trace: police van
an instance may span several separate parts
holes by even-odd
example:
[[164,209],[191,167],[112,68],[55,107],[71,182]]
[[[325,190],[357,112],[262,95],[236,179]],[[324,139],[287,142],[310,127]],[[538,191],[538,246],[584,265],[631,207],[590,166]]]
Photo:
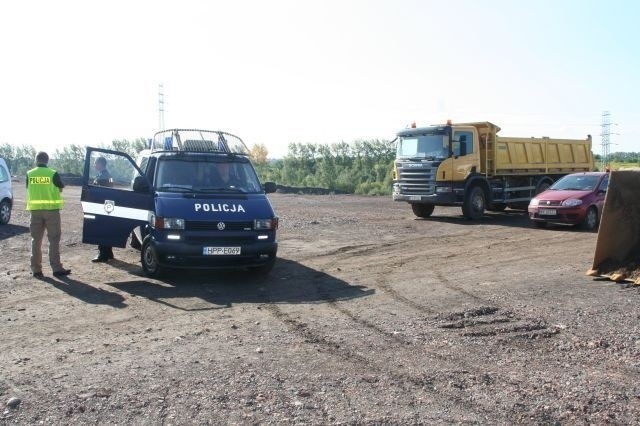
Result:
[[[135,162],[128,153],[87,146],[84,168],[81,199],[84,216],[82,242],[124,248],[130,235],[131,245],[141,250],[142,269],[147,277],[160,277],[168,268],[249,268],[259,273],[268,273],[274,265],[278,246],[276,238],[278,219],[266,194],[275,192],[277,186],[272,182],[266,182],[262,185],[249,158],[249,150],[239,137],[226,132],[194,129],[173,129],[157,133]],[[94,176],[93,165],[98,157],[104,157],[112,180],[108,186],[99,185]]]

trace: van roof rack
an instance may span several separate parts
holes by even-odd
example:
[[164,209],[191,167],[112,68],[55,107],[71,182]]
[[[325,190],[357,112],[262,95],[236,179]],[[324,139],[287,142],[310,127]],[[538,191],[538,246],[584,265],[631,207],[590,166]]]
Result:
[[152,152],[157,151],[182,151],[223,153],[245,155],[250,155],[249,150],[240,137],[223,131],[215,130],[193,129],[167,129],[156,133],[153,138],[149,140],[149,148]]

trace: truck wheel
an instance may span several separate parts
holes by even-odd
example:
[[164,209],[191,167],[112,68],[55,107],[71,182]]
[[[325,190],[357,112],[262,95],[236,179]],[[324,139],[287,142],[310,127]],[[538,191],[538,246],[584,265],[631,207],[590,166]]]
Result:
[[142,243],[141,256],[142,269],[143,269],[145,275],[151,278],[157,278],[163,275],[164,269],[159,265],[155,251],[151,243],[151,237],[147,236]]
[[588,209],[586,214],[580,226],[585,230],[589,231],[593,231],[597,229],[598,225],[598,213],[596,208],[592,206]]
[[434,205],[426,204],[411,204],[413,213],[418,217],[422,218],[426,218],[431,216],[433,212],[435,207]]
[[9,221],[11,216],[11,207],[10,203],[6,200],[3,200],[0,204],[0,225],[3,225],[8,224]]
[[484,215],[485,207],[485,197],[483,189],[479,186],[473,186],[467,194],[465,198],[464,203],[462,208],[463,214],[467,219],[471,220],[475,220],[480,219]]

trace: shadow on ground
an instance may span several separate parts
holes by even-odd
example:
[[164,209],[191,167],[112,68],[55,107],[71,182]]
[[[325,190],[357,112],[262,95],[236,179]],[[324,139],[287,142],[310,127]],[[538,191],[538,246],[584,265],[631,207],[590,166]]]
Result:
[[30,232],[29,227],[23,226],[21,225],[7,224],[0,227],[0,241],[19,235],[24,234]]
[[127,306],[124,302],[124,297],[120,294],[106,290],[94,287],[81,281],[66,276],[58,279],[47,277],[42,278],[41,280],[66,293],[71,296],[76,298],[86,303],[98,305],[99,304],[108,305],[117,308],[123,308]]
[[[248,271],[188,271],[180,270],[174,271],[161,281],[141,279],[106,284],[137,297],[143,297],[152,301],[177,309],[191,311],[217,309],[230,307],[235,303],[287,303],[291,304],[304,303],[325,303],[330,301],[345,300],[373,295],[375,290],[353,285],[323,272],[318,271],[293,261],[279,258],[270,274],[264,277],[256,276]],[[179,299],[193,299],[194,297],[208,303],[183,303]]]

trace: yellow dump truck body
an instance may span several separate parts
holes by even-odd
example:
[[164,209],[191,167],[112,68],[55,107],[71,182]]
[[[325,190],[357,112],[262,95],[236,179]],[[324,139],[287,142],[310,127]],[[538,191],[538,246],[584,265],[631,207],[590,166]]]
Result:
[[533,137],[529,138],[498,136],[499,127],[489,122],[480,122],[478,123],[460,123],[453,126],[454,130],[464,126],[474,127],[478,133],[480,144],[480,164],[482,173],[488,176],[521,175],[550,174],[564,174],[583,171],[592,171],[594,166],[591,136],[584,139],[553,139],[546,137],[537,138]]

